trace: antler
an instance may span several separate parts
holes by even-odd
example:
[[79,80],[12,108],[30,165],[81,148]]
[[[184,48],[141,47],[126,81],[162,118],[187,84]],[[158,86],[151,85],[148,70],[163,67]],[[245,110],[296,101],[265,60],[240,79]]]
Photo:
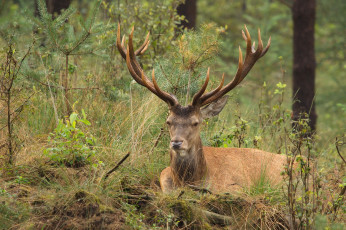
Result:
[[251,47],[251,37],[245,24],[245,34],[242,30],[242,35],[247,44],[245,60],[243,64],[242,51],[239,45],[239,57],[238,68],[235,76],[233,80],[229,83],[226,86],[222,87],[224,82],[224,74],[222,80],[220,84],[217,88],[212,91],[208,93],[203,95],[208,83],[209,79],[209,67],[208,69],[207,76],[204,84],[199,92],[195,94],[192,105],[199,105],[201,106],[209,104],[214,101],[218,99],[230,91],[238,85],[247,75],[258,59],[264,56],[268,50],[271,42],[271,37],[268,41],[267,45],[263,50],[263,44],[261,38],[260,29],[258,29],[258,43],[257,50],[254,49],[255,41]]
[[160,98],[172,106],[179,104],[176,98],[168,93],[161,90],[157,84],[154,73],[154,68],[152,74],[152,83],[145,74],[143,70],[135,57],[143,54],[147,50],[149,43],[149,32],[146,38],[142,45],[134,52],[133,45],[133,41],[132,43],[133,38],[134,26],[129,36],[129,40],[126,50],[124,44],[125,39],[124,35],[120,43],[120,23],[118,23],[117,40],[116,44],[119,51],[121,55],[125,60],[130,73],[135,81],[141,85],[144,86]]

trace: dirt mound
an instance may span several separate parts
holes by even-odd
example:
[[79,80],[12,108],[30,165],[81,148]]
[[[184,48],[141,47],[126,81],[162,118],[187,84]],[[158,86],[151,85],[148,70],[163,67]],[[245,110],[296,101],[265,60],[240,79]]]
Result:
[[40,229],[101,229],[119,229],[125,223],[124,218],[122,212],[111,207],[104,205],[96,195],[82,190],[77,192],[64,204],[56,204],[52,212],[48,215],[41,218],[40,217],[40,221],[36,221],[35,228]]

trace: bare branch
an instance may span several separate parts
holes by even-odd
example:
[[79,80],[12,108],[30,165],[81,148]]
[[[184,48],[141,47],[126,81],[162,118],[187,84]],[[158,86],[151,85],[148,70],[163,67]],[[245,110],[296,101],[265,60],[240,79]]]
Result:
[[120,165],[130,156],[130,152],[128,152],[116,166],[108,172],[106,174],[103,180],[106,180],[109,176],[110,174],[117,170]]
[[338,137],[336,137],[336,141],[335,144],[337,152],[340,157],[343,161],[344,164],[346,164],[346,162],[341,153],[340,154],[339,146],[341,146],[345,144],[343,141],[340,145],[339,142],[339,141]]

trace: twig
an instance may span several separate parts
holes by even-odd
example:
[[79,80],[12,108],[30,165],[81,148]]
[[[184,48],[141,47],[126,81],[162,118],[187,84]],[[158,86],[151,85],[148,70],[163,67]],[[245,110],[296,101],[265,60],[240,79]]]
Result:
[[333,220],[334,222],[337,216],[337,213],[338,209],[341,205],[343,203],[344,195],[346,191],[346,186],[344,186],[340,192],[336,200],[336,201],[333,202],[333,205],[329,213],[334,212]]
[[129,157],[130,153],[129,151],[116,166],[108,172],[106,174],[103,180],[106,180],[109,176],[110,174],[117,170],[120,165]]
[[153,197],[148,194],[141,195],[127,194],[118,194],[120,195],[116,195],[116,197],[127,198],[127,199],[140,200],[152,200],[155,198]]
[[[67,88],[68,92],[70,90],[98,90],[102,91],[103,90],[99,87],[75,87],[71,88]],[[65,87],[58,85],[53,85],[45,83],[42,82],[36,79],[28,77],[27,75],[26,77],[31,79],[37,82],[42,85],[47,87],[51,87],[61,89],[65,89]]]
[[164,128],[162,128],[161,127],[160,132],[158,136],[155,141],[154,145],[151,150],[150,153],[152,153],[154,149],[155,148],[156,148],[159,142],[159,140],[160,140],[164,130]]
[[34,40],[30,47],[28,49],[24,56],[21,60],[18,68],[17,69],[16,73],[15,75],[17,76],[25,59],[26,59],[30,52],[30,51],[35,43],[35,40]]
[[216,224],[224,226],[229,225],[233,222],[234,222],[234,219],[228,216],[222,215],[212,212],[206,210],[198,209],[197,210],[202,212],[206,217],[208,220],[214,224]]
[[[336,137],[336,141],[335,144],[337,152],[341,159],[343,160],[344,164],[346,164],[346,162],[342,155],[341,154],[339,149],[338,140],[339,142],[338,137]],[[344,142],[341,144],[339,145],[342,145],[344,144]]]
[[196,191],[198,191],[204,193],[214,194],[211,192],[211,191],[205,188],[201,188],[197,186],[193,185],[188,184],[190,185],[187,186]]
[[68,90],[99,90],[103,91],[98,87],[75,87],[71,88],[66,89]]
[[178,196],[177,199],[180,199],[183,195],[185,192],[186,191],[181,191]]
[[[15,111],[13,111],[10,115],[11,118],[14,114],[16,115],[11,119],[10,123],[14,122],[19,116],[21,114],[22,110],[22,109],[24,106],[30,99],[34,94],[37,94],[35,93],[34,93],[30,95],[21,105],[17,107]],[[3,126],[0,129],[0,131],[9,125],[7,124]],[[16,114],[14,113],[18,113]]]

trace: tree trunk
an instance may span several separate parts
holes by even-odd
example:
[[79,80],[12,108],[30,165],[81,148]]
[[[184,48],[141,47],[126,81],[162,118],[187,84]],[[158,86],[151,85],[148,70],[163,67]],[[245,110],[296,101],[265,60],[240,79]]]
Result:
[[317,114],[316,114],[314,101],[315,95],[315,70],[316,64],[314,46],[314,27],[315,23],[316,1],[314,0],[294,0],[292,9],[294,29],[293,36],[293,101],[293,120],[298,120],[306,114],[308,114],[310,128],[313,133],[316,129]]
[[196,24],[197,6],[197,0],[185,0],[185,3],[180,4],[177,8],[177,11],[178,15],[186,17],[185,18],[185,20],[180,22],[180,26],[184,29],[184,28],[191,29],[195,28]]
[[[66,9],[69,7],[72,0],[45,0],[47,7],[47,11],[54,16],[55,13],[60,14],[61,12],[61,10]],[[36,5],[35,12],[35,16],[37,16],[39,15],[38,6],[37,0],[35,0]]]

